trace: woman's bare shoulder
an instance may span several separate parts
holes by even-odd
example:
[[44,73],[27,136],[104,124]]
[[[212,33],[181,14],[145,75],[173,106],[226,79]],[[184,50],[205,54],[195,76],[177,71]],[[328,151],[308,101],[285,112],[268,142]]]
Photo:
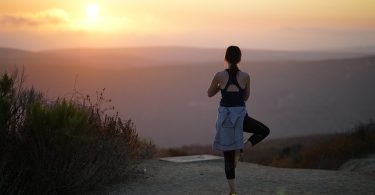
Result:
[[215,76],[221,78],[226,75],[226,71],[224,70],[222,71],[216,72]]
[[243,71],[239,71],[240,75],[240,77],[246,78],[250,78],[249,74],[248,73]]

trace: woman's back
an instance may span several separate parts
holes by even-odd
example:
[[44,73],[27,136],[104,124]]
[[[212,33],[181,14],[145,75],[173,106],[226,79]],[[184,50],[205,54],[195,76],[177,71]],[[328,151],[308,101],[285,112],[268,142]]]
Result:
[[217,78],[218,84],[218,88],[219,86],[222,96],[222,98],[220,104],[221,106],[230,107],[241,106],[245,106],[245,101],[248,99],[250,87],[249,89],[250,81],[250,79],[248,74],[239,70],[234,72],[232,72],[228,69],[227,69],[220,72],[219,72],[215,75]]
[[[228,82],[230,77],[228,70],[229,69],[226,69],[217,73],[216,74],[219,80],[219,85],[220,89],[224,89]],[[240,70],[239,70],[236,75],[236,78],[241,88],[242,89],[247,90],[245,89],[246,85],[249,85],[248,81],[249,79],[249,74],[246,73]],[[229,85],[227,90],[230,91],[235,92],[240,90],[235,86],[233,85]]]

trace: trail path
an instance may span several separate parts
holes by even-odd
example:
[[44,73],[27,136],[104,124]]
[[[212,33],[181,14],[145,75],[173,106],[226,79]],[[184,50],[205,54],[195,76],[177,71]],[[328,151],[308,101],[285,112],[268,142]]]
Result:
[[[319,170],[276,168],[248,163],[240,162],[236,170],[238,195],[248,195],[277,194],[284,195],[317,194],[342,195],[346,194],[371,195],[375,195],[375,175],[354,172]],[[142,163],[139,167],[140,173],[138,178],[130,182],[109,186],[99,192],[89,194],[132,194],[153,195],[206,194],[210,195],[227,194],[228,190],[224,172],[224,164],[222,160],[209,161],[189,163],[174,163],[156,160],[152,160]]]

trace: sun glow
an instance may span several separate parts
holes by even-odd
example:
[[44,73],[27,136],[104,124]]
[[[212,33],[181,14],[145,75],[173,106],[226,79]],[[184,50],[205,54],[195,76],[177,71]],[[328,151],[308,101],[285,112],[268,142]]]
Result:
[[79,28],[82,28],[86,30],[93,31],[101,30],[101,28],[103,28],[102,24],[103,17],[100,16],[100,8],[97,4],[91,3],[86,6],[86,17],[87,18],[83,19],[83,23],[79,25],[78,24]]
[[74,31],[87,32],[92,33],[93,36],[96,33],[101,33],[101,35],[106,34],[114,34],[135,31],[139,30],[135,24],[134,20],[131,16],[118,14],[114,14],[110,10],[114,10],[106,4],[102,5],[95,3],[90,3],[88,4],[82,4],[79,10],[77,8],[76,14],[72,14],[70,18],[69,28],[70,28]]
[[93,4],[89,4],[88,6],[87,4],[86,10],[86,14],[88,18],[93,19],[97,18],[99,15],[100,10],[98,6],[99,5]]
[[[73,1],[29,0],[0,0],[0,47],[8,45],[14,47],[36,48],[49,47],[70,47],[97,43],[97,46],[128,45],[178,45],[212,47],[221,47],[231,42],[251,48],[295,49],[344,47],[350,47],[359,45],[375,45],[375,10],[375,0],[358,1],[354,0],[307,1],[287,0],[283,1],[275,0],[240,0],[230,4],[225,0],[212,1],[208,0],[190,0],[183,3],[179,1],[167,0],[152,1],[148,0],[127,1],[123,0],[77,0]],[[55,40],[58,34],[60,40]]]

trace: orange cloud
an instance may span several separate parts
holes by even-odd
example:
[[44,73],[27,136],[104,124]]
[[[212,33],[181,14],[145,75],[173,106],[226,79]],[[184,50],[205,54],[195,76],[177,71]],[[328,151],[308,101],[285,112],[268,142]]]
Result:
[[62,25],[68,23],[69,19],[69,16],[64,10],[60,9],[50,9],[44,11],[28,14],[8,14],[1,16],[0,17],[0,24],[9,28],[31,28],[38,27],[51,26],[55,26]]

